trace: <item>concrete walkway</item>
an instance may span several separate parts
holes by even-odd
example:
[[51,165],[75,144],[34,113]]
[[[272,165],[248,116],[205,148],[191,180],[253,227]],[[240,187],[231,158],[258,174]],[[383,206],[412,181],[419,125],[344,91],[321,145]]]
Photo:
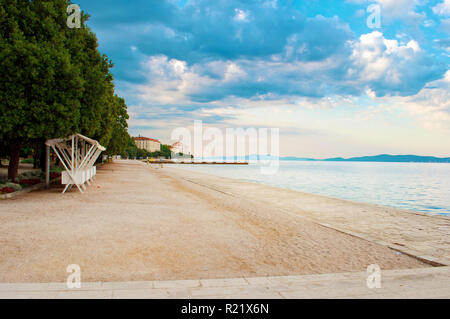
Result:
[[381,288],[368,288],[366,282],[369,274],[364,272],[293,276],[220,279],[194,280],[162,281],[108,282],[84,283],[80,289],[70,289],[63,283],[0,284],[0,298],[38,298],[63,299],[84,298],[105,299],[118,298],[122,299],[133,298],[142,299],[146,298],[155,299],[167,298],[172,299],[194,299],[198,298],[207,299],[213,298],[220,299],[293,299],[316,298],[368,298],[372,299],[385,298],[450,298],[450,267],[432,267],[428,268],[381,271]]

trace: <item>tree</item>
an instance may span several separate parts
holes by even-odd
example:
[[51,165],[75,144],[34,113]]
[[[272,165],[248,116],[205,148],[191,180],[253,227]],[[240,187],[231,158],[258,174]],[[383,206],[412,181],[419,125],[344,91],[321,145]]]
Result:
[[10,163],[8,170],[8,179],[15,179],[17,175],[21,145],[37,143],[42,145],[46,139],[64,137],[77,132],[99,140],[102,145],[109,145],[112,140],[117,138],[111,145],[114,150],[121,150],[129,143],[125,138],[127,116],[125,101],[114,95],[113,75],[109,72],[113,65],[106,55],[99,54],[97,37],[85,24],[89,16],[82,11],[80,28],[69,29],[66,24],[67,16],[66,10],[71,1],[63,0],[46,0],[34,1],[12,0],[0,0],[0,57],[0,124],[0,140],[9,149]]
[[149,152],[147,150],[143,149],[138,149],[137,152],[137,157],[140,158],[144,158],[148,156],[149,154]]
[[8,152],[6,143],[0,139],[0,168],[3,167],[1,160],[2,157],[7,155],[8,154],[10,153]]
[[112,132],[111,137],[107,146],[107,155],[113,155],[124,154],[125,151],[130,142],[131,137],[129,135],[127,131],[128,126],[127,121],[129,117],[127,113],[127,107],[124,100],[118,96],[114,96],[114,109],[117,114],[115,117],[115,121],[112,125]]
[[133,139],[129,134],[128,137],[128,142],[126,147],[124,153],[121,154],[122,157],[133,158],[135,158],[137,155],[137,151],[138,149]]
[[71,63],[70,53],[67,48],[65,34],[67,27],[64,13],[68,3],[64,0],[46,1],[28,1],[12,0],[4,2],[0,8],[0,64],[0,120],[2,124],[0,128],[0,139],[8,141],[10,153],[10,163],[7,178],[14,179],[17,175],[21,145],[26,141],[54,136],[62,136],[74,132],[79,115],[80,78],[76,68]]
[[161,144],[160,149],[162,154],[166,159],[171,158],[171,149],[169,145]]

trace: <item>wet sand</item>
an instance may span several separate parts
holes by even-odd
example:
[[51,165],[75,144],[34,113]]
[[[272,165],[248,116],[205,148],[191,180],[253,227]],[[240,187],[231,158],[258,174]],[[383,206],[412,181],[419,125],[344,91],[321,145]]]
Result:
[[[233,182],[222,185],[218,177],[195,174],[180,169],[147,165],[137,161],[120,161],[99,167],[96,180],[83,195],[73,188],[70,193],[60,194],[62,187],[30,193],[0,202],[0,282],[64,282],[68,275],[65,268],[70,264],[78,264],[81,268],[83,281],[123,281],[274,276],[363,271],[371,264],[377,264],[383,269],[395,269],[429,267],[427,264],[383,246],[316,223],[307,214],[313,207],[312,200],[305,202],[304,215],[293,209],[280,208],[280,203],[250,197],[254,184],[244,182],[246,194],[240,194],[242,187],[233,189]],[[341,203],[339,209],[352,211],[355,205],[366,205],[348,202],[348,207]],[[269,194],[273,188],[258,184]],[[310,194],[317,201],[320,208],[321,198]],[[277,189],[280,193],[292,191]],[[300,199],[296,204],[302,206]]]

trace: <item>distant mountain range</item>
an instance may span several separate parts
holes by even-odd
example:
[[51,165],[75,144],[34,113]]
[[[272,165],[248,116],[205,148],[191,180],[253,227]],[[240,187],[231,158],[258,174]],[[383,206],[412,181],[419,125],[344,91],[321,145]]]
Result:
[[450,163],[450,157],[445,158],[441,158],[430,156],[404,155],[399,155],[379,154],[381,155],[359,157],[345,158],[340,157],[324,159],[303,158],[297,157],[281,157],[280,160],[301,161],[321,161],[352,162],[413,162],[436,163]]
[[[441,158],[430,156],[404,155],[399,155],[379,154],[381,155],[346,158],[338,157],[334,158],[320,159],[297,157],[287,156],[289,157],[281,157],[278,159],[285,161],[323,161],[346,162],[405,162],[438,163],[450,163],[450,157],[445,158]],[[267,155],[245,155],[247,156],[225,157],[211,157],[197,158],[197,160],[214,161],[234,161],[269,160],[276,160],[278,157]]]

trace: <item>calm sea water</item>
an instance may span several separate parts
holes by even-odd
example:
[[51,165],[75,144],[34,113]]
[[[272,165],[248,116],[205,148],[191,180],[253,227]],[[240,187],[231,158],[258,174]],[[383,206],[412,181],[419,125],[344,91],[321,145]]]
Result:
[[261,183],[274,186],[362,202],[377,204],[426,213],[450,216],[450,164],[442,163],[381,163],[359,162],[314,162],[292,161],[280,161],[279,172],[273,175],[261,175],[259,165],[238,166],[218,165],[178,165],[182,168],[232,178]]

